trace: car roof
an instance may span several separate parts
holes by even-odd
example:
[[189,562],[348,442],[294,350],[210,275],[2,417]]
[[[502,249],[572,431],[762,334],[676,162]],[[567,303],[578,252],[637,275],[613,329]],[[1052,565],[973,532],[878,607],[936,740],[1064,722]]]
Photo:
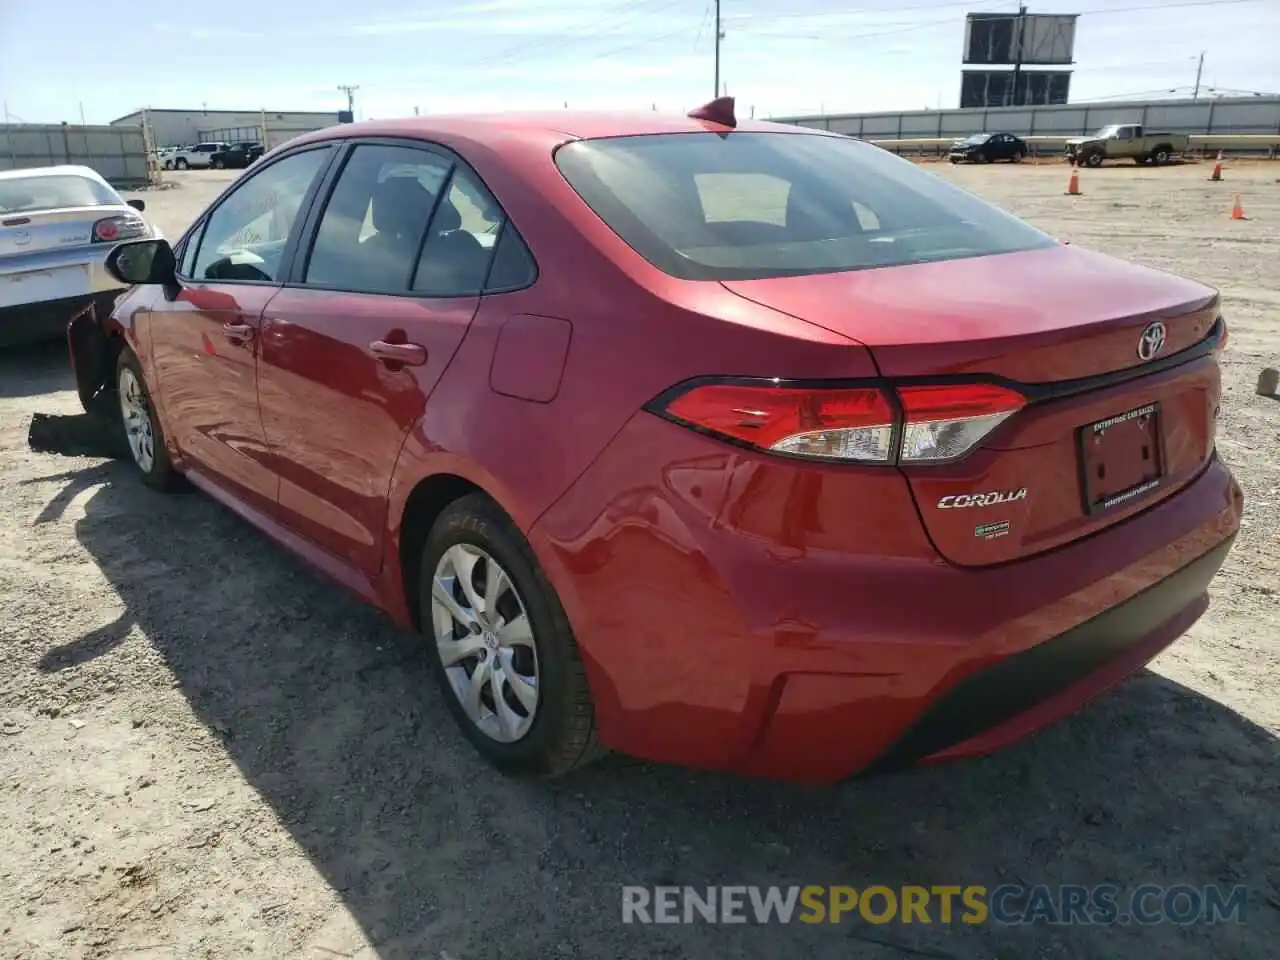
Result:
[[105,185],[107,181],[96,171],[86,166],[80,165],[54,165],[56,166],[37,167],[0,171],[0,180],[14,179],[32,177],[75,175],[96,181]]
[[[592,112],[567,110],[557,112],[441,115],[385,120],[373,120],[333,126],[296,138],[293,143],[310,142],[361,136],[378,136],[480,142],[517,139],[531,142],[641,135],[705,132],[726,133],[734,128],[681,115],[655,112]],[[740,120],[735,129],[742,132],[772,132],[829,135],[826,131],[764,121]]]

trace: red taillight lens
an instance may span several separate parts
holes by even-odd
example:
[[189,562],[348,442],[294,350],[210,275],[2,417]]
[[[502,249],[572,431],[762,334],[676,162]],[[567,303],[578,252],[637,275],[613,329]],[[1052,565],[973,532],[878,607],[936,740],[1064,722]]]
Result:
[[1025,398],[1015,391],[993,384],[973,383],[953,385],[902,386],[897,389],[905,419],[900,460],[905,463],[952,460],[965,454],[979,441],[1025,405]]
[[120,215],[100,219],[94,223],[92,231],[92,241],[109,243],[124,240],[150,236],[150,230],[143,218],[124,215]]
[[876,387],[814,389],[776,385],[711,384],[699,386],[677,397],[666,408],[667,414],[690,425],[764,449],[792,455],[886,463],[890,458],[894,416],[886,396]]
[[[887,389],[874,386],[844,387],[801,387],[778,384],[711,383],[697,386],[675,397],[661,412],[687,425],[765,450],[797,456],[871,463],[928,463],[954,460],[968,453],[979,441],[1026,404],[1025,397],[1009,388],[983,383],[901,386],[893,388],[898,402],[896,411]],[[894,444],[895,431],[900,427],[901,441]]]

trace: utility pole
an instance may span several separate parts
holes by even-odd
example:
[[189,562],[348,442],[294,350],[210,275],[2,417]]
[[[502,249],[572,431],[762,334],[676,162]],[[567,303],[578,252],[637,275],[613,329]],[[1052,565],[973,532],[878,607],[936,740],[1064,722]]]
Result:
[[1194,93],[1193,94],[1193,101],[1198,100],[1198,96],[1200,91],[1202,73],[1205,55],[1203,50],[1200,55],[1197,69]]
[[1013,75],[1013,88],[1012,105],[1023,105],[1020,96],[1020,82],[1023,58],[1023,47],[1025,31],[1025,18],[1027,11],[1026,5],[1020,5],[1018,13],[1015,46],[1015,59]]
[[714,74],[715,90],[713,99],[720,97],[720,74],[721,42],[724,37],[721,14],[721,0],[715,0],[715,29],[714,52]]
[[354,120],[354,93],[359,89],[358,85],[338,85],[337,90],[345,94],[348,101],[348,110],[352,115]]

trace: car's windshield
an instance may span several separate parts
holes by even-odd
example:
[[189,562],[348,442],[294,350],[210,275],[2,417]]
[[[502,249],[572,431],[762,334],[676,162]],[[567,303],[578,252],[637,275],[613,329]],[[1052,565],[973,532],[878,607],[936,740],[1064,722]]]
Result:
[[1103,127],[1098,130],[1095,135],[1098,138],[1104,139],[1114,137],[1120,128],[1120,125],[1116,124],[1111,124]]
[[108,187],[88,178],[71,174],[62,174],[0,179],[0,214],[41,211],[72,207],[118,205],[123,201]]
[[967,137],[963,140],[964,143],[973,144],[983,144],[988,140],[990,135],[985,133],[978,134],[974,134]]
[[1054,240],[1011,216],[878,147],[848,138],[806,133],[707,133],[585,139],[564,145],[555,154],[561,173],[600,217],[639,254],[669,274],[687,279],[724,280],[812,274],[986,255],[1053,245]]

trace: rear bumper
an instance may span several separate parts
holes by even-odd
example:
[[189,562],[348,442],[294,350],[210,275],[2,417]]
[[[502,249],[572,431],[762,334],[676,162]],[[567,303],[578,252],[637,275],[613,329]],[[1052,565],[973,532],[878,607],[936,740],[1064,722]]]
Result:
[[1122,603],[1064,633],[964,678],[935,700],[912,725],[866,772],[876,772],[905,767],[926,760],[942,760],[982,754],[998,749],[1070,713],[1147,663],[1188,629],[1208,607],[1207,587],[1226,559],[1233,542],[1232,536],[1172,575]]
[[1224,558],[1243,510],[1243,496],[1224,464],[1216,458],[1177,494],[1093,536],[1023,560],[985,568],[961,568],[941,561],[928,545],[904,480],[884,472],[814,467],[737,451],[656,418],[638,416],[530,533],[530,539],[563,602],[583,653],[603,741],[625,753],[660,761],[804,781],[834,781],[861,771],[985,752],[1059,718],[1145,663],[1185,631],[1206,608],[1205,586]]

